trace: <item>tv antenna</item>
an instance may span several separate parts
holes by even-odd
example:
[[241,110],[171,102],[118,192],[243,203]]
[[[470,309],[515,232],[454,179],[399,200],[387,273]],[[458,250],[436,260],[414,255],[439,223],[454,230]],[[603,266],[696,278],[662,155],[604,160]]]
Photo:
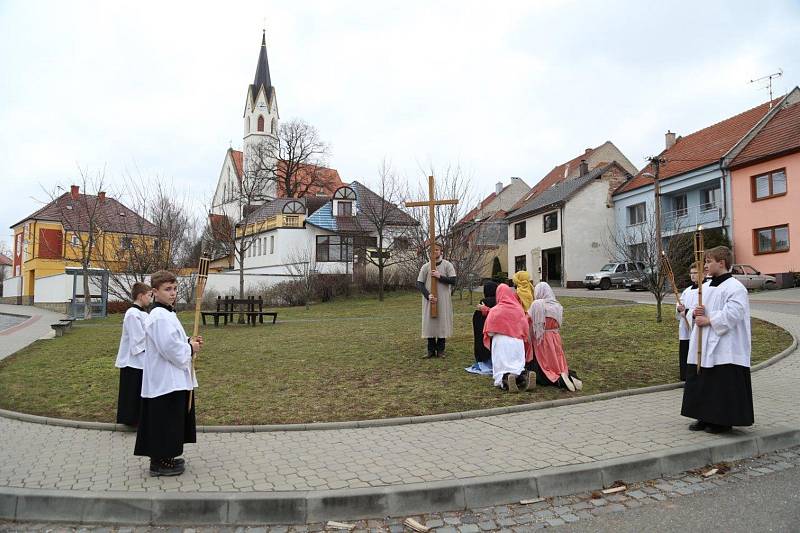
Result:
[[749,83],[756,83],[765,81],[768,83],[761,88],[768,88],[769,92],[769,107],[772,108],[773,92],[773,78],[777,78],[782,77],[783,73],[782,69],[778,68],[778,72],[774,73],[755,79],[751,79]]

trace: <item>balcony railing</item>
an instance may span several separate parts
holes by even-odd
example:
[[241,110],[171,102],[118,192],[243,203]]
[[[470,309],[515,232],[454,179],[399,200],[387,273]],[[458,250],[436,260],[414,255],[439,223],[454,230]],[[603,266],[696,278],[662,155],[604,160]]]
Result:
[[662,231],[667,232],[678,232],[687,231],[695,228],[699,225],[713,224],[722,221],[722,207],[717,203],[707,203],[671,211],[662,212]]

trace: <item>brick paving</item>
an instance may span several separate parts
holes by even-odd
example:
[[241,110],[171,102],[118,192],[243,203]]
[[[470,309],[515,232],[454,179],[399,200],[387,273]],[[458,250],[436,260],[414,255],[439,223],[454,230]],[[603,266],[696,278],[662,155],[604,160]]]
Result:
[[[721,437],[685,430],[689,421],[680,416],[681,389],[497,416],[397,426],[327,430],[245,433],[198,433],[198,444],[186,446],[187,471],[179,477],[151,478],[147,473],[147,459],[132,456],[135,434],[44,425],[0,418],[0,447],[4,454],[0,467],[0,486],[37,489],[150,492],[216,492],[295,491],[374,487],[469,478],[579,464],[718,441]],[[757,430],[800,428],[800,389],[794,385],[800,376],[800,358],[796,351],[787,358],[753,375]],[[757,312],[761,316],[800,335],[796,318],[779,313]],[[733,433],[746,434],[754,430],[745,427]]]
[[[482,533],[487,532],[520,533],[586,521],[605,513],[617,513],[647,505],[667,505],[684,496],[722,489],[731,485],[746,482],[751,478],[800,467],[800,446],[736,462],[718,464],[719,472],[707,478],[702,476],[704,469],[632,484],[624,492],[606,496],[599,492],[587,492],[551,498],[524,504],[518,503],[461,511],[410,516],[430,529],[432,533]],[[119,526],[0,522],[0,533],[25,532],[160,533],[221,533],[225,532],[248,533],[312,533],[320,531],[341,531],[320,523],[300,525],[273,525],[229,527],[129,527]],[[404,516],[344,522],[353,526],[353,533],[392,533],[411,532],[409,528],[403,526]]]

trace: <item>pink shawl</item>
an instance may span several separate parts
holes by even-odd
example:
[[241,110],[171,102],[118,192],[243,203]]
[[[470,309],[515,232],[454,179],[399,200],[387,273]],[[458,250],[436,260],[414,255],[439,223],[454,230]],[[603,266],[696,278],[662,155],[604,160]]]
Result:
[[512,289],[504,283],[497,287],[496,298],[497,304],[490,309],[483,330],[483,342],[487,349],[491,349],[491,337],[488,333],[500,334],[523,340],[525,346],[526,362],[532,357],[532,348],[529,337],[530,323],[527,315]]

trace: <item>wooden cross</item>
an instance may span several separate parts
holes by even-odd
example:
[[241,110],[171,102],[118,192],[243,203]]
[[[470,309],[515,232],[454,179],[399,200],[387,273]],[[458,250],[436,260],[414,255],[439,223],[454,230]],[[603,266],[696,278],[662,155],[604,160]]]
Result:
[[[409,201],[405,202],[405,207],[423,207],[427,206],[429,209],[429,230],[430,252],[431,295],[438,299],[438,281],[431,275],[436,268],[435,248],[436,244],[435,219],[435,207],[439,205],[453,205],[458,204],[458,200],[435,200],[434,176],[428,176],[429,192],[429,199],[421,201]],[[438,313],[437,304],[432,302],[430,306],[430,314],[431,318],[438,318]]]

